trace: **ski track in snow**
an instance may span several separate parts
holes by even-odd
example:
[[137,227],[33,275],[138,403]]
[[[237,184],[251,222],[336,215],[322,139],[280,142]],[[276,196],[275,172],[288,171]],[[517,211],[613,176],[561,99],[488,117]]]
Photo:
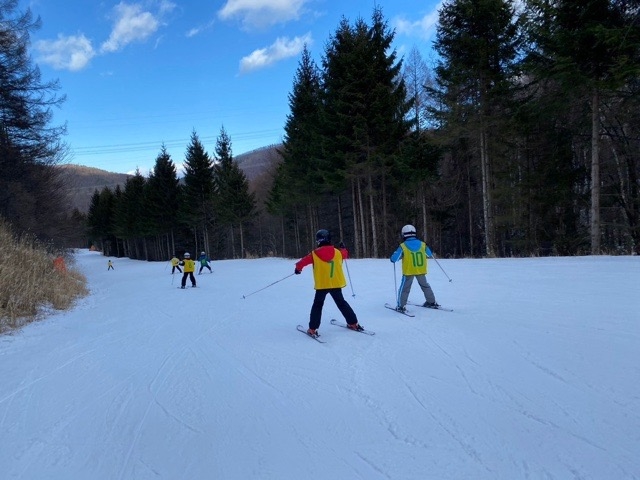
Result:
[[[375,336],[359,335],[328,324],[330,318],[343,319],[328,297],[320,330],[326,344],[317,344],[293,331],[296,324],[306,324],[313,296],[310,270],[247,299],[242,296],[263,286],[292,268],[291,260],[273,259],[216,262],[215,274],[198,276],[198,289],[180,290],[161,264],[117,259],[115,272],[104,272],[105,257],[84,253],[79,259],[91,282],[92,294],[73,309],[0,338],[0,432],[0,459],[8,478],[95,479],[191,478],[303,479],[318,480],[329,478],[414,480],[547,478],[640,479],[637,432],[640,428],[640,372],[634,362],[640,339],[638,324],[630,320],[639,307],[630,286],[640,284],[640,259],[519,259],[441,261],[456,281],[450,285],[432,271],[428,277],[441,303],[454,308],[454,313],[416,308],[414,319],[383,309],[379,300],[390,298],[387,260],[350,260],[351,273],[359,294],[348,299],[365,327],[377,332]],[[595,296],[619,295],[620,300],[600,313],[587,301]],[[537,292],[546,299],[542,304],[520,296],[524,290]],[[592,281],[594,268],[601,269],[602,282]],[[532,272],[540,272],[541,281],[532,281]],[[624,284],[612,284],[613,278],[625,278]]]

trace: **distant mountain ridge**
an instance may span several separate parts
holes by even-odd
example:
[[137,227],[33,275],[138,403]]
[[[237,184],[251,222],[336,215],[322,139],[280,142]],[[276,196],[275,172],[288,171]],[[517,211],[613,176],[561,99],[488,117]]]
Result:
[[259,177],[267,171],[273,166],[281,161],[281,156],[277,151],[283,146],[279,144],[259,148],[234,157],[234,159],[243,171],[250,183]]
[[[72,209],[76,208],[83,213],[88,212],[92,196],[96,190],[101,191],[104,187],[108,187],[113,191],[119,184],[122,189],[126,182],[132,175],[105,171],[97,168],[72,164],[67,164],[56,167],[62,169],[62,176],[67,187],[70,204]],[[264,147],[233,157],[251,183],[256,180],[281,160],[278,150],[282,145],[272,145]]]
[[132,176],[127,174],[109,172],[96,168],[80,165],[67,164],[57,167],[62,170],[62,177],[68,190],[67,193],[72,209],[77,209],[81,212],[86,213],[89,208],[92,196],[96,190],[101,191],[104,187],[108,187],[113,191],[119,184],[122,189],[127,179]]

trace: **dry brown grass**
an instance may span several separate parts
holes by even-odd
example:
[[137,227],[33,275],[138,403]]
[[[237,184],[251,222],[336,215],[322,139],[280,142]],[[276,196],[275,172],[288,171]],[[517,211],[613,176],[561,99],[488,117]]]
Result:
[[44,246],[28,236],[17,237],[6,222],[0,219],[0,290],[0,333],[15,329],[38,319],[39,315],[48,309],[64,310],[70,308],[76,299],[88,294],[86,277],[70,265],[70,258],[65,258],[66,270],[61,271],[53,266],[56,256],[48,252]]

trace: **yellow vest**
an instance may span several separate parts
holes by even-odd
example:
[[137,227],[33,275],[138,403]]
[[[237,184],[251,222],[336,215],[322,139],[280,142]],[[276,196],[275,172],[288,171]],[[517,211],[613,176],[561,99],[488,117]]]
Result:
[[421,242],[421,248],[417,251],[411,251],[404,243],[400,244],[403,251],[402,266],[403,275],[419,275],[427,273],[427,267],[426,246],[424,242]]
[[184,272],[186,273],[190,272],[194,272],[195,268],[195,263],[193,260],[189,259],[186,259],[183,261],[184,265]]
[[312,251],[313,262],[314,288],[318,290],[337,288],[342,288],[346,286],[346,282],[342,267],[342,253],[336,248],[334,257],[331,261],[326,262],[321,259]]

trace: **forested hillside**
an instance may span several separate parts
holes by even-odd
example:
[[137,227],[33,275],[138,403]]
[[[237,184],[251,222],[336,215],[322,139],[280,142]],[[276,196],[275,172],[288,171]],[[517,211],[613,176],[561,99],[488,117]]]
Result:
[[285,161],[279,171],[269,204],[272,212],[283,217],[283,241],[290,239],[286,252],[299,253],[292,247],[321,227],[329,227],[361,256],[387,256],[403,223],[413,223],[435,251],[443,255],[466,256],[542,255],[638,251],[640,244],[640,2],[580,1],[526,2],[450,0],[440,9],[434,46],[438,55],[434,65],[428,65],[416,49],[401,60],[390,46],[394,37],[380,11],[375,10],[370,23],[343,21],[327,43],[320,68],[305,50],[294,83],[283,149]]
[[132,175],[109,172],[95,168],[79,165],[66,164],[59,167],[62,172],[62,177],[67,193],[71,208],[77,209],[81,212],[86,214],[89,209],[91,198],[97,189],[99,191],[106,187],[114,189],[119,185],[123,187],[127,179]]

